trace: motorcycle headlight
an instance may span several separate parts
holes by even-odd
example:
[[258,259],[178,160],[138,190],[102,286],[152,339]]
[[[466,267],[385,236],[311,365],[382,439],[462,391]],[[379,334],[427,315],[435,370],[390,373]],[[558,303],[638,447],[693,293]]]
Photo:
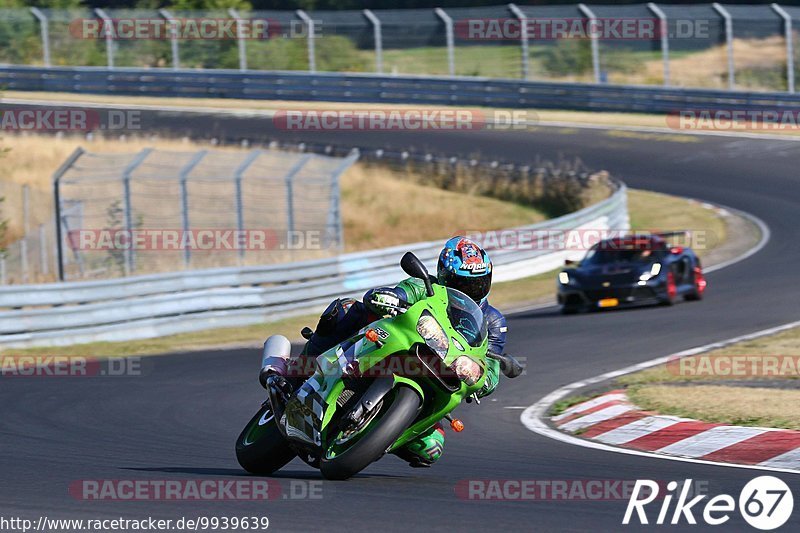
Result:
[[453,370],[458,377],[468,385],[471,386],[479,381],[483,374],[483,369],[479,364],[469,357],[465,356],[459,356],[454,362],[452,366]]
[[559,282],[564,285],[566,285],[570,283],[570,278],[567,272],[560,272],[558,276]]
[[443,359],[446,357],[449,347],[449,341],[445,332],[441,326],[431,314],[426,311],[422,315],[418,321],[417,326],[417,330],[419,334],[425,341],[428,346]]

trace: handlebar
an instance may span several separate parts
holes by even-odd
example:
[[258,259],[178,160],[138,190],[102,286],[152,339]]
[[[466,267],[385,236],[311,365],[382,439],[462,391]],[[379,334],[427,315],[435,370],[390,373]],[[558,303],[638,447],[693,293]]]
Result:
[[488,352],[487,357],[491,358],[500,362],[501,366],[501,372],[508,378],[513,379],[523,374],[524,368],[513,356],[506,354],[501,355]]

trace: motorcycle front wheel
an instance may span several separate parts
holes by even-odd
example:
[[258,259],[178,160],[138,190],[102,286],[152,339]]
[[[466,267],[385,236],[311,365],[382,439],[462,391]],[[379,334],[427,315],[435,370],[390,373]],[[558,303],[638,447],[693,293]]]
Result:
[[335,480],[342,480],[350,478],[381,457],[386,451],[413,422],[421,404],[421,400],[417,392],[406,386],[399,386],[390,394],[385,397],[373,416],[367,418],[359,428],[345,432],[341,432],[330,442],[320,463],[321,472],[326,479]]

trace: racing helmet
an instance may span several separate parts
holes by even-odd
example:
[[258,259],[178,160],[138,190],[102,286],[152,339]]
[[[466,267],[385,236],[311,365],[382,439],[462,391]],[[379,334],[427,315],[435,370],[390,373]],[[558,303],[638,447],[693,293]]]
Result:
[[460,291],[467,295],[479,304],[488,296],[491,287],[492,273],[492,264],[487,252],[471,240],[464,237],[458,236],[448,240],[440,254],[437,269],[437,279],[440,284]]

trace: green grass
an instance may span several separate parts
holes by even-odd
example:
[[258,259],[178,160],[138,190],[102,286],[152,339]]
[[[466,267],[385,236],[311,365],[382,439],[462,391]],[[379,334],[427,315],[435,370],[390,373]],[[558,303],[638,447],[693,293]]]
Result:
[[[747,426],[758,426],[793,429],[800,429],[800,390],[793,388],[788,390],[775,387],[776,382],[783,380],[798,380],[798,375],[774,376],[708,375],[682,374],[674,362],[672,365],[661,365],[618,378],[613,385],[627,387],[629,397],[638,407],[663,414],[693,418],[711,422]],[[776,334],[746,341],[692,357],[696,359],[729,355],[765,355],[800,356],[800,328],[794,328]],[[746,380],[749,386],[737,386],[735,380]],[[758,387],[761,382],[771,387]],[[694,366],[699,367],[699,361]]]

